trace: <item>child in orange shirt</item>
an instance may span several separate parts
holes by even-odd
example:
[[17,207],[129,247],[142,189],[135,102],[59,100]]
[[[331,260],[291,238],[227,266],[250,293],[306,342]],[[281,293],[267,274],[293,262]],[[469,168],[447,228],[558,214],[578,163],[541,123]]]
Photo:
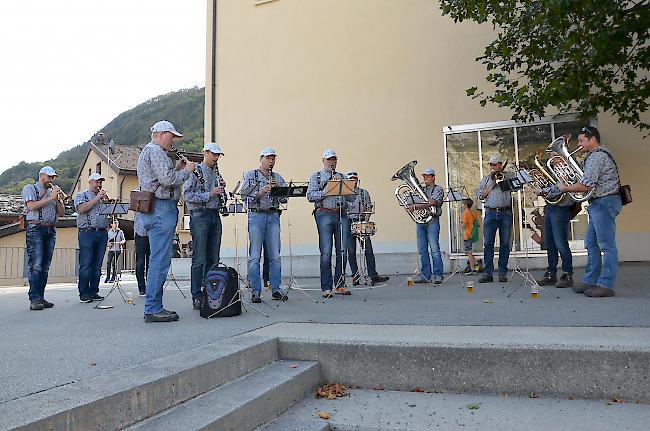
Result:
[[[476,258],[474,256],[472,252],[473,243],[478,241],[478,227],[480,224],[480,218],[476,211],[472,211],[473,202],[471,199],[467,198],[463,200],[464,209],[461,215],[461,223],[464,227],[463,234],[465,252],[468,258],[468,265],[465,270],[465,274],[468,275],[478,271]],[[473,238],[474,222],[476,222],[476,231]]]

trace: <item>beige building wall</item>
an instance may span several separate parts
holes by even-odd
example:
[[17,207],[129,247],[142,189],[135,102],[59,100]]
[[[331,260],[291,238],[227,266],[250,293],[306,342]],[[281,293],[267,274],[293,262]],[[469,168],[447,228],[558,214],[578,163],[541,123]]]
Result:
[[[428,0],[278,0],[257,5],[255,0],[218,0],[216,30],[216,139],[226,153],[219,167],[231,187],[244,172],[257,166],[259,149],[270,145],[278,151],[276,170],[288,180],[306,181],[311,173],[321,168],[321,154],[325,148],[334,148],[339,156],[339,172],[354,168],[359,172],[363,187],[369,190],[376,204],[375,220],[378,230],[373,240],[377,252],[411,252],[415,250],[415,225],[395,201],[394,190],[398,183],[389,181],[395,171],[409,161],[418,160],[417,173],[429,166],[437,170],[437,184],[446,186],[443,126],[509,120],[510,112],[491,106],[483,108],[464,94],[466,89],[484,82],[485,70],[476,60],[492,37],[490,25],[455,24],[448,17],[442,17],[437,2]],[[649,182],[646,161],[650,153],[650,146],[642,143],[640,134],[630,128],[619,125],[607,114],[597,119],[605,144],[612,148],[617,158],[624,182],[632,184],[636,202],[624,209],[618,220],[620,258],[627,260],[649,260],[650,252],[640,245],[650,238],[650,228],[642,222],[650,204],[643,198]],[[297,199],[291,202],[289,213],[282,216],[283,254],[287,253],[287,222],[291,221],[293,252],[317,253],[317,234],[309,202]],[[206,138],[210,138],[212,110],[212,0],[207,3]],[[224,220],[223,248],[232,247],[234,228],[231,217]],[[447,217],[442,216],[441,247],[448,250]],[[245,242],[246,229],[242,222],[238,233]]]

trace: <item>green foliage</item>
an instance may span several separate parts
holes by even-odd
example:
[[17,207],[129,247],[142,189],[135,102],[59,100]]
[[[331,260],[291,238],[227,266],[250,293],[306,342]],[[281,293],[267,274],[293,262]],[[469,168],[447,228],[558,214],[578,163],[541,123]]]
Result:
[[456,22],[470,20],[479,23],[491,23],[498,36],[485,49],[484,55],[478,58],[487,68],[486,80],[496,86],[493,93],[478,92],[476,87],[467,90],[467,95],[478,100],[483,107],[489,102],[514,110],[513,119],[525,121],[545,115],[550,106],[562,112],[579,112],[585,118],[594,117],[600,112],[608,112],[616,115],[620,123],[628,123],[641,130],[650,131],[650,124],[640,119],[640,114],[647,111],[650,101],[650,0],[522,0],[508,1],[486,0],[441,0],[440,5],[443,15],[448,15]]
[[[170,93],[153,98],[138,106],[117,116],[101,130],[105,136],[106,142],[112,139],[119,145],[137,145],[142,146],[150,141],[150,126],[161,119],[170,120],[184,135],[184,139],[180,143],[179,148],[189,151],[201,151],[203,145],[204,125],[203,121],[204,113],[204,89],[195,87]],[[36,181],[40,168],[45,165],[52,165],[59,175],[56,182],[64,190],[70,190],[85,156],[90,142],[95,138],[95,134],[89,141],[62,152],[55,158],[47,161],[27,163],[23,161],[0,174],[0,193],[7,194],[19,194],[25,184]]]

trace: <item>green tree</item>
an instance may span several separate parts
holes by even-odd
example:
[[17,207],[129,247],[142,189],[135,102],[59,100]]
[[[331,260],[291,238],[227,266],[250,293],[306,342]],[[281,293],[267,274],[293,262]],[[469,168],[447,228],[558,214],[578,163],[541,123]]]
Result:
[[494,92],[479,91],[476,86],[467,90],[468,95],[479,100],[482,107],[489,102],[514,110],[513,119],[525,121],[537,116],[544,116],[551,107],[563,112],[579,112],[584,118],[594,117],[600,112],[608,112],[616,115],[620,123],[628,123],[641,130],[650,130],[650,124],[639,115],[647,111],[650,98],[650,0],[522,0],[508,1],[486,0],[440,0],[442,15],[448,15],[456,22],[468,20],[492,24],[497,36],[485,49],[484,55],[478,58],[487,68],[486,80],[495,86]]

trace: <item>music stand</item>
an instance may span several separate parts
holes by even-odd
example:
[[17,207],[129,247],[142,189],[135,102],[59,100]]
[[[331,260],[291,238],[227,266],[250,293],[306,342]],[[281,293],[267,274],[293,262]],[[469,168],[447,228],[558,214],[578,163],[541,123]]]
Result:
[[[529,271],[529,262],[528,245],[526,240],[526,244],[523,244],[526,262],[526,267],[524,270],[519,264],[519,259],[515,252],[514,259],[513,276],[509,279],[508,284],[514,279],[515,274],[520,275],[523,279],[523,284],[517,286],[506,295],[509,297],[521,287],[530,283],[531,287],[531,291],[536,289],[539,293],[539,285]],[[519,191],[523,189],[525,185],[532,183],[534,181],[527,170],[522,167],[518,167],[516,172],[512,175],[507,176],[505,180],[502,183],[502,187],[507,187],[507,191]],[[526,196],[524,192],[523,195],[522,203],[525,212],[526,204]],[[513,210],[513,227],[515,220],[515,213]],[[511,252],[514,247],[514,235],[511,250]]]
[[[344,243],[343,238],[342,212],[343,208],[346,204],[342,198],[348,196],[356,194],[354,190],[357,180],[351,179],[331,179],[327,181],[322,194],[326,197],[336,197],[339,217],[340,242],[341,252],[341,274],[338,280],[335,281],[334,288],[343,287],[345,286],[346,276],[346,270],[347,244]],[[335,249],[335,243],[333,245]]]
[[[96,304],[93,308],[96,309],[109,309],[115,307],[112,305],[101,305],[116,289],[124,302],[135,305],[133,301],[123,289],[120,283],[121,279],[121,266],[120,259],[117,259],[116,266],[116,271],[115,278],[107,295]],[[102,203],[98,203],[100,211],[99,212],[100,215],[110,216],[114,217],[117,214],[126,214],[129,210],[129,203]]]
[[460,219],[460,214],[462,211],[462,201],[469,196],[464,185],[458,188],[449,187],[446,191],[446,198],[443,199],[443,203],[447,203],[451,217],[451,222],[454,223],[456,235],[456,250],[454,253],[455,260],[451,273],[445,278],[443,280],[441,284],[443,284],[450,280],[455,274],[460,274],[461,278],[461,287],[464,274],[460,267],[460,253],[462,243],[461,236],[462,238]]

